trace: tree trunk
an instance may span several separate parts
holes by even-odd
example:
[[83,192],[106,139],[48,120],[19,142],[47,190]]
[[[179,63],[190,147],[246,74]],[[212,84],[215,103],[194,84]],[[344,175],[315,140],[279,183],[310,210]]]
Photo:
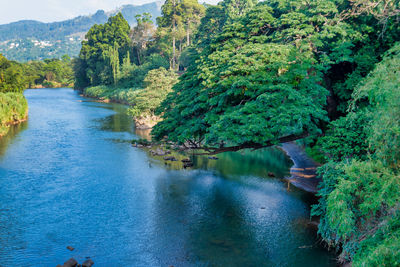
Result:
[[187,46],[190,46],[190,30],[188,25],[187,32]]
[[136,49],[137,53],[138,64],[141,65],[141,61],[140,54],[138,46]]
[[172,32],[173,36],[173,52],[172,69],[175,70],[176,60],[176,40],[175,36],[176,32],[176,23],[175,19],[176,13],[176,4],[175,0],[173,0],[173,22],[172,20],[173,26]]
[[175,60],[176,56],[176,44],[175,35],[173,38],[173,50],[172,65],[172,69],[175,70],[175,66],[176,62]]

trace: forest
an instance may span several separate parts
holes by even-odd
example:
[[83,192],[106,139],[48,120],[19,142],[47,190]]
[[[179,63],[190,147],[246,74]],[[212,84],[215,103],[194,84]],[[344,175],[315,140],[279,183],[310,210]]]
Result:
[[94,25],[87,33],[78,58],[71,60],[67,58],[22,64],[0,58],[0,97],[8,92],[20,92],[28,86],[50,83],[71,85],[70,77],[75,76],[74,87],[88,96],[130,105],[129,112],[139,126],[151,128],[153,141],[178,144],[206,155],[213,155],[225,152],[269,147],[284,142],[301,141],[309,155],[321,163],[317,173],[321,181],[318,194],[319,202],[312,207],[312,216],[320,219],[318,232],[327,247],[336,251],[340,263],[351,262],[352,266],[400,266],[400,10],[400,2],[393,0],[270,0],[259,2],[255,0],[224,0],[217,5],[203,5],[194,0],[166,0],[155,25],[149,12],[136,16],[136,25],[131,27],[121,13],[109,18],[106,23]]

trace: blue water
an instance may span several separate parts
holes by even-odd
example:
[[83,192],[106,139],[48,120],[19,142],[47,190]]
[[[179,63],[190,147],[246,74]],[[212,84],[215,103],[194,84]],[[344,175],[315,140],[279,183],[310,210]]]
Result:
[[[57,266],[72,257],[81,262],[88,256],[99,266],[335,266],[334,256],[321,247],[314,230],[307,226],[309,215],[310,196],[298,190],[287,191],[285,183],[278,179],[288,174],[291,163],[285,155],[277,149],[221,155],[218,161],[198,158],[194,170],[172,170],[140,149],[132,147],[129,142],[137,137],[131,120],[125,115],[123,106],[93,102],[80,96],[72,89],[42,89],[25,91],[30,107],[28,122],[18,126],[0,141],[0,266]],[[268,178],[267,173],[273,171],[278,178]],[[67,246],[75,247],[75,251],[66,250]]]

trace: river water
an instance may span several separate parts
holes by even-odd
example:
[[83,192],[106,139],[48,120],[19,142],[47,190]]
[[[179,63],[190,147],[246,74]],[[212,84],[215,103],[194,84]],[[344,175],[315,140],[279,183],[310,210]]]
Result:
[[[310,195],[294,188],[288,191],[284,182],[280,178],[289,175],[290,161],[280,150],[272,148],[254,152],[230,153],[219,156],[220,160],[212,160],[205,157],[195,158],[196,167],[190,170],[174,170],[145,152],[130,145],[132,139],[139,138],[130,119],[125,114],[123,105],[97,103],[79,96],[77,92],[70,89],[40,89],[26,91],[30,109],[28,121],[12,129],[8,135],[0,140],[0,266],[57,266],[72,257],[81,262],[88,256],[99,266],[335,266],[335,256],[322,248],[314,230],[308,226]],[[268,172],[273,172],[278,178],[268,178]],[[66,250],[67,246],[75,247],[75,251]]]

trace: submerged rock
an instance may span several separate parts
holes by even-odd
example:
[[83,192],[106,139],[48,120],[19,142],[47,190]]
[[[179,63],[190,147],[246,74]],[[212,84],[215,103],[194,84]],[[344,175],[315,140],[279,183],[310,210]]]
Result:
[[184,163],[183,167],[186,169],[187,168],[193,167],[194,166],[193,162],[188,162]]
[[63,267],[75,267],[79,264],[78,263],[74,258],[70,258],[68,261],[63,264]]
[[176,161],[178,160],[174,157],[172,156],[171,156],[164,157],[164,160],[167,161]]
[[171,153],[170,151],[165,151],[159,148],[155,149],[157,150],[150,150],[150,153],[154,156],[163,156],[167,155]]
[[268,172],[268,176],[271,177],[276,177],[276,175],[272,172]]
[[94,265],[94,263],[91,259],[87,259],[84,263],[83,261],[82,267],[90,267]]

